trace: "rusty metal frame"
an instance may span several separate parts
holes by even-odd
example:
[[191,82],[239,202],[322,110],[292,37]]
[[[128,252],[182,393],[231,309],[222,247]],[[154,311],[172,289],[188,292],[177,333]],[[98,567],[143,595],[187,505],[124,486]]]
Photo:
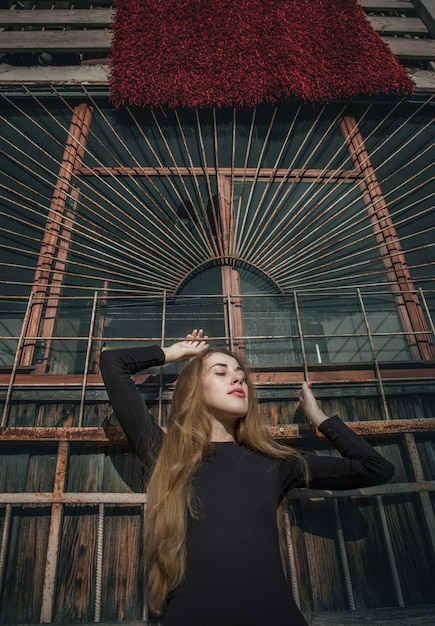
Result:
[[364,141],[355,119],[350,116],[345,116],[340,125],[349,154],[356,170],[361,173],[363,178],[360,185],[376,239],[379,243],[382,259],[394,293],[396,297],[397,307],[404,328],[409,334],[408,339],[414,358],[420,358],[424,360],[435,360],[435,347],[420,304],[416,294],[416,290],[395,227],[364,143]]
[[[50,278],[52,266],[57,260],[55,255],[59,242],[60,231],[63,223],[67,200],[71,193],[71,182],[74,170],[79,166],[84,155],[87,135],[89,131],[92,114],[92,108],[85,104],[76,105],[74,110],[63,156],[57,179],[49,212],[34,279],[32,290],[34,297],[34,304],[28,326],[28,335],[35,336],[39,333],[43,312],[44,302],[50,283]],[[21,355],[20,365],[31,365],[36,344],[34,340],[27,340]]]

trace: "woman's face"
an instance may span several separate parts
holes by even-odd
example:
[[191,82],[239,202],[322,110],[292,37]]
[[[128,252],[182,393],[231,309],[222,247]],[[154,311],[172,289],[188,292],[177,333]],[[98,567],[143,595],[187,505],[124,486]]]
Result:
[[202,381],[203,387],[203,396],[206,405],[214,417],[220,421],[234,421],[246,415],[248,408],[248,388],[245,379],[245,374],[236,359],[229,355],[217,352],[211,354],[205,358],[203,365]]

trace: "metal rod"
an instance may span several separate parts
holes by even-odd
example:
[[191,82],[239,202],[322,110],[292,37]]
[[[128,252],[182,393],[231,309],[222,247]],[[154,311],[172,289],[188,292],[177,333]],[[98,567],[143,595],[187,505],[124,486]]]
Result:
[[351,610],[356,610],[356,606],[349,564],[342,524],[341,514],[338,501],[335,497],[333,501],[334,514],[336,527],[338,547],[338,553],[342,570],[345,586],[348,604],[348,608]]
[[23,321],[18,341],[13,363],[3,410],[0,424],[0,428],[6,427],[10,401],[12,394],[15,378],[22,351],[24,340],[32,308],[34,293],[31,291],[29,298]]
[[7,503],[5,507],[5,512],[3,524],[1,545],[0,548],[0,594],[2,594],[3,588],[4,573],[5,571],[6,557],[9,534],[11,518],[12,507],[11,503]]
[[[82,505],[96,505],[102,503],[106,506],[136,506],[143,505],[147,500],[147,493],[94,492],[90,493],[82,492],[65,492],[61,494],[55,494],[51,492],[6,492],[0,494],[0,504],[9,504],[19,506],[30,504],[37,506],[45,506],[56,503]],[[320,499],[329,499],[334,497],[343,498],[354,498],[410,494],[429,493],[435,492],[435,480],[416,483],[404,483],[390,484],[336,492],[310,489],[292,492],[288,496],[290,500],[315,498]]]
[[230,292],[227,292],[226,300],[227,304],[227,308],[228,330],[229,334],[230,350],[233,351],[234,349],[233,325],[232,314],[232,310],[231,297]]
[[[239,233],[239,222],[241,217],[242,211],[243,193],[245,185],[250,154],[252,146],[254,127],[256,117],[257,109],[253,107],[252,115],[248,137],[244,160],[244,164],[243,171],[241,175],[241,187],[239,193],[237,208],[234,206],[234,227],[235,233]],[[236,245],[236,236],[235,238],[234,245]],[[234,252],[235,254],[235,247]]]
[[[158,413],[158,425],[162,427],[163,413],[163,374],[163,366],[161,365],[159,373],[159,390]],[[167,301],[166,299],[167,293],[165,290],[163,294],[162,309],[162,315],[161,338],[161,347],[163,348],[165,345],[166,321],[166,309]]]
[[390,534],[382,497],[378,495],[376,499],[380,516],[382,529],[389,563],[392,576],[394,589],[399,606],[404,607],[405,605],[399,575],[395,558]]
[[295,555],[294,550],[294,546],[291,533],[291,526],[288,512],[286,511],[284,515],[285,532],[287,551],[288,564],[290,572],[290,579],[293,597],[299,609],[301,609],[301,603],[299,587],[297,573]]
[[90,322],[89,327],[89,331],[86,352],[85,362],[84,366],[83,379],[79,411],[78,426],[82,428],[83,422],[85,401],[90,359],[92,347],[94,329],[96,314],[98,298],[98,293],[96,290],[94,293],[93,303]]
[[381,393],[382,400],[382,404],[384,411],[384,415],[386,420],[390,420],[390,415],[387,402],[380,369],[375,346],[374,344],[368,319],[363,300],[360,289],[358,288],[357,292],[360,305],[367,331],[367,337],[368,337],[372,353],[372,356],[376,374],[377,379]]
[[304,375],[305,381],[309,382],[309,374],[305,347],[304,338],[301,320],[298,302],[297,292],[295,290],[294,294],[294,298],[296,317],[298,329],[300,344],[301,342],[302,360],[303,358]]
[[[191,204],[196,218],[197,224],[195,224],[195,228],[204,244],[209,254],[213,255],[213,249],[204,227],[204,219],[202,219],[206,214],[206,205],[203,198],[198,180],[198,176],[204,175],[204,168],[195,168],[193,164],[192,156],[188,146],[184,130],[177,110],[175,109],[174,111],[182,139],[189,163],[190,172],[189,175],[193,177],[202,212],[201,214],[188,189],[186,191],[187,197]],[[179,176],[182,176],[181,172],[179,167]]]
[[423,302],[423,304],[426,314],[434,339],[435,339],[435,327],[434,322],[431,315],[426,299],[424,295],[423,289],[420,286],[419,290],[420,296]]
[[[431,544],[433,553],[435,556],[435,515],[429,492],[420,491],[419,494],[420,502],[423,513],[423,517]],[[417,482],[425,482],[424,472],[414,435],[413,433],[404,433],[404,439],[407,447],[409,459],[410,459],[414,474],[414,477]]]
[[[248,220],[250,206],[251,204],[255,188],[259,175],[266,148],[276,117],[278,109],[279,108],[275,107],[272,114],[266,134],[264,138],[261,150],[257,162],[254,176],[251,182],[250,190],[246,204],[244,214],[241,225],[239,234],[240,238],[239,251],[239,255],[243,257],[246,246],[251,247],[251,241],[247,239],[255,221],[256,216],[260,210],[261,204],[256,207],[253,218]],[[245,229],[247,221],[248,221],[248,227],[242,239],[242,234]]]
[[102,587],[103,565],[104,537],[104,503],[99,503],[98,524],[97,532],[96,565],[95,599],[94,622],[100,622],[101,618]]

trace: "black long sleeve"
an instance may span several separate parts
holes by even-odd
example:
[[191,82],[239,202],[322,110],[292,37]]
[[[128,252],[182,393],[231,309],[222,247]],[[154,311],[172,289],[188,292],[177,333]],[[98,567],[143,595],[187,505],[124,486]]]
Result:
[[148,470],[152,468],[160,450],[164,434],[160,427],[154,421],[142,397],[131,378],[133,374],[154,366],[163,364],[165,360],[164,352],[157,346],[150,347],[130,348],[104,351],[101,356],[100,369],[113,409],[130,443],[143,464]]
[[[338,416],[333,416],[321,424],[319,429],[341,454],[342,457],[319,456],[312,454],[305,455],[309,470],[309,487],[314,489],[337,490],[353,489],[385,483],[391,478],[394,472],[394,466],[377,452],[369,443],[346,426]],[[281,473],[285,490],[304,486],[300,461],[293,456],[282,462]]]

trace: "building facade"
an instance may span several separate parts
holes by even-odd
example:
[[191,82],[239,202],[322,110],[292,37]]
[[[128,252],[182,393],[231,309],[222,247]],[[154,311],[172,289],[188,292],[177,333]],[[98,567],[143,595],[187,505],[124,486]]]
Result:
[[[333,454],[297,410],[300,382],[311,381],[325,413],[337,413],[396,465],[395,477],[386,485],[345,493],[299,491],[290,497],[287,534],[289,578],[297,602],[313,624],[338,624],[361,620],[394,623],[433,619],[435,428],[434,151],[434,14],[430,2],[360,2],[416,82],[416,95],[400,100],[360,100],[309,108],[293,104],[241,109],[114,110],[109,99],[110,3],[3,3],[1,8],[0,63],[0,288],[0,420],[0,624],[146,621],[142,540],[146,501],[142,469],[130,451],[109,405],[99,371],[100,351],[123,345],[169,344],[199,325],[206,330],[212,344],[238,350],[250,363],[264,414],[275,437],[320,454]],[[177,367],[136,377],[158,422],[164,426]]]

